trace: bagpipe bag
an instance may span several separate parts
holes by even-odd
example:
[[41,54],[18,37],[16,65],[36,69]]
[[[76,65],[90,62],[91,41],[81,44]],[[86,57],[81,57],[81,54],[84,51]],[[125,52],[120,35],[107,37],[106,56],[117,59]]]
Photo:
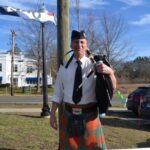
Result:
[[[106,113],[108,109],[111,105],[111,102],[110,102],[112,98],[113,94],[113,89],[112,82],[109,76],[110,75],[100,73],[96,71],[96,85],[95,89],[97,102],[98,103],[99,113]],[[107,60],[105,55],[95,55],[94,58],[96,62],[101,61],[103,61],[103,63],[110,67],[110,65],[108,61]]]

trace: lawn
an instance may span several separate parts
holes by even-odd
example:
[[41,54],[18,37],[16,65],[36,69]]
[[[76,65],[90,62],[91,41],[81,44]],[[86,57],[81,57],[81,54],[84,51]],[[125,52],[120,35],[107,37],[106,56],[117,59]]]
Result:
[[[49,125],[49,119],[45,119],[40,117],[40,113],[0,113],[0,150],[57,150],[58,144],[58,131],[53,130]],[[109,112],[108,116],[102,119],[102,123],[105,135],[107,145],[108,149],[112,149],[133,148],[150,147],[150,124],[146,125],[142,124],[142,122],[138,121],[132,121],[122,120],[125,116],[122,114],[117,114]],[[0,104],[0,108],[42,108],[42,104]],[[130,91],[143,84],[127,84],[125,85],[118,85],[118,88],[125,97]]]
[[[58,131],[53,130],[49,125],[49,119],[47,119],[41,118],[39,113],[0,113],[0,150],[35,150],[57,150],[58,142]],[[123,120],[120,119],[117,114],[114,114],[110,111],[107,117],[102,119],[103,128],[105,133],[106,140],[108,149],[134,148],[141,147],[150,147],[150,125],[147,125],[139,124],[139,122],[134,122]]]
[[31,114],[21,113],[12,113],[2,114],[1,112],[0,117],[0,148],[1,150],[5,149],[18,150],[56,150],[56,149],[58,142],[58,132],[54,131],[49,125],[49,119],[45,119],[40,117],[40,114],[34,114],[36,113]]

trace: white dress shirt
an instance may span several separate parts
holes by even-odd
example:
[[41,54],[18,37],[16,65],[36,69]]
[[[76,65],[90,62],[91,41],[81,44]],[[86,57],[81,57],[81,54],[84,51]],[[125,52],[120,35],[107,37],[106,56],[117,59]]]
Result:
[[[76,60],[74,57],[71,62],[68,67],[69,68],[65,68],[65,65],[61,65],[57,74],[57,76],[54,89],[54,93],[53,93],[51,101],[58,103],[60,103],[63,99],[63,101],[71,104],[75,104],[74,103],[72,99],[73,90],[74,84],[75,73],[77,66]],[[82,87],[82,96],[81,101],[77,104],[87,104],[92,102],[96,102],[95,89],[95,76],[93,73],[84,83]],[[82,71],[82,81],[85,79],[89,72],[93,69],[93,65],[91,61],[88,57],[84,56],[84,57],[80,59],[81,63]]]

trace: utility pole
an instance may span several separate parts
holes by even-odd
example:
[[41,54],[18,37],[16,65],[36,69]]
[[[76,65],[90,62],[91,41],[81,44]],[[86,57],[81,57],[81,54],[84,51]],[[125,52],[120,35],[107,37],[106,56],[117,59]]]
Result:
[[14,66],[14,43],[15,31],[11,30],[12,36],[12,45],[11,58],[11,96],[14,96],[14,82],[13,78]]
[[[64,58],[64,54],[69,50],[69,0],[57,0],[57,56],[58,54],[57,59],[58,57],[57,62],[57,63],[58,69],[59,67],[62,62]],[[61,104],[59,108],[59,116],[62,114],[62,107],[63,109],[62,105],[64,104]],[[59,129],[60,129],[60,119],[59,117]],[[60,135],[59,136],[60,138]]]
[[58,57],[57,55],[58,61],[58,68],[62,62],[64,58],[64,54],[69,50],[69,1],[67,0],[57,0],[57,41],[58,39],[57,46],[58,51],[57,53]]

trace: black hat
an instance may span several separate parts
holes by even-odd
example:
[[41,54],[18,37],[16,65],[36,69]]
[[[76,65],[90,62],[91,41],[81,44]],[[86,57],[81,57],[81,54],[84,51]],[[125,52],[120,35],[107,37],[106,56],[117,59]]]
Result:
[[73,30],[72,33],[71,38],[71,42],[72,40],[81,39],[86,39],[86,36],[84,31],[82,30],[83,31],[79,31]]

